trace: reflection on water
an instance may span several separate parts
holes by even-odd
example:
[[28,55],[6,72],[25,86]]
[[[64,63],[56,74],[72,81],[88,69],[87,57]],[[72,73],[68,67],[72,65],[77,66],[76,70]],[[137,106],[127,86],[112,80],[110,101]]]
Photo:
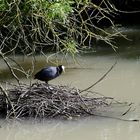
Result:
[[[41,122],[36,123],[31,121],[19,122],[21,121],[12,122],[8,123],[1,120],[0,125],[1,125],[0,132],[0,136],[2,140],[62,140],[73,140],[71,139],[80,140],[90,139],[101,140],[125,140],[123,139],[132,140],[139,140],[140,136],[140,126],[139,122],[120,121],[120,120],[98,117],[94,117],[92,118],[85,118],[80,120],[70,121],[61,121],[55,120]],[[116,99],[122,101],[126,101],[135,103],[134,106],[136,106],[136,110],[132,110],[129,115],[128,118],[136,119],[134,118],[140,119],[140,109],[139,105],[140,101],[139,85],[140,81],[140,60],[138,59],[129,60],[117,58],[117,64],[113,70],[102,80],[99,84],[92,88],[92,90],[108,96],[114,97]],[[111,66],[116,60],[116,57],[112,56],[102,57],[97,57],[90,55],[85,56],[81,56],[78,58],[79,64],[77,64],[70,62],[67,64],[65,64],[67,68],[65,73],[61,76],[49,82],[52,84],[63,84],[77,87],[83,89],[89,86],[100,78]],[[32,82],[36,82],[33,79]],[[27,83],[30,82],[26,80]]]

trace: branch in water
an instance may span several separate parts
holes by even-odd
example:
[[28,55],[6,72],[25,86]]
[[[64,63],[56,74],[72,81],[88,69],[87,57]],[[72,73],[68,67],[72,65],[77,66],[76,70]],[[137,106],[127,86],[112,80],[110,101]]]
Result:
[[97,81],[93,84],[87,88],[83,90],[80,91],[80,93],[81,93],[90,89],[96,85],[104,79],[115,66],[117,63],[117,61],[116,61],[105,74]]

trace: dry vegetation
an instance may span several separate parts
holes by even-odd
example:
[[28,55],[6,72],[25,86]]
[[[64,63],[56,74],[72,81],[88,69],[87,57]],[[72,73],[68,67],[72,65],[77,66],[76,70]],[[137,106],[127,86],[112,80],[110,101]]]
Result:
[[[1,99],[0,106],[0,110],[5,111],[6,113],[6,118],[21,118],[25,117],[30,118],[45,118],[49,119],[51,118],[68,119],[72,119],[74,118],[87,116],[96,115],[95,112],[100,110],[101,108],[106,107],[110,107],[116,104],[120,104],[123,106],[130,108],[130,105],[129,105],[125,103],[121,103],[114,100],[113,98],[100,95],[97,96],[97,93],[92,92],[92,97],[89,93],[89,91],[85,91],[83,92],[80,90],[76,88],[71,88],[67,86],[49,85],[45,83],[43,84],[34,83],[34,84],[30,86],[24,85],[16,86],[14,89],[10,89],[6,91],[1,90],[3,91],[1,92],[5,92],[0,98]],[[8,103],[6,99],[7,98],[8,98]],[[4,95],[8,96],[5,98],[6,97]]]

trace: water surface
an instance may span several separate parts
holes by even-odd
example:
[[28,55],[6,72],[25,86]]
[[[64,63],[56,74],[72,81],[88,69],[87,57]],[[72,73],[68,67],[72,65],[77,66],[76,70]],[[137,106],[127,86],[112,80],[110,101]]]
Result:
[[[116,100],[124,102],[126,101],[131,103],[133,101],[135,110],[132,109],[129,114],[124,117],[124,119],[140,119],[140,110],[139,106],[140,100],[140,92],[139,94],[140,86],[139,87],[140,79],[140,59],[125,59],[120,57],[112,56],[99,56],[101,57],[90,55],[85,56],[79,56],[77,59],[79,64],[72,61],[66,64],[66,73],[54,80],[50,81],[51,84],[62,84],[77,87],[83,89],[89,86],[95,82],[106,73],[107,70],[112,66],[115,61],[117,61],[117,63],[113,70],[99,83],[90,90],[101,93],[106,96],[114,97]],[[125,140],[123,139],[132,140],[139,140],[140,136],[140,126],[139,122],[124,121],[115,119],[100,117],[88,117],[90,118],[85,118],[77,120],[69,121],[64,121],[54,120],[38,122],[30,121],[24,121],[6,122],[2,120],[0,122],[1,127],[0,130],[0,136],[2,140],[63,140],[83,140],[87,139],[104,140]],[[30,81],[26,81],[27,83]],[[34,80],[31,81],[34,82]]]
[[[129,30],[125,28],[120,30],[130,35],[128,37],[133,39],[131,41],[126,43],[118,42],[118,44],[122,44],[120,48],[121,52],[120,51],[118,56],[114,53],[110,54],[109,55],[110,51],[106,50],[101,55],[100,51],[95,56],[95,53],[84,55],[79,55],[76,64],[72,59],[68,59],[62,63],[66,66],[66,73],[64,73],[59,77],[54,80],[50,81],[51,84],[67,85],[72,87],[76,87],[80,89],[84,89],[91,85],[101,78],[116,61],[118,61],[116,65],[110,73],[99,83],[90,90],[97,92],[106,96],[112,97],[116,100],[123,102],[133,103],[131,109],[127,115],[120,117],[121,113],[126,110],[126,108],[120,109],[113,108],[108,111],[103,112],[101,115],[110,116],[114,114],[118,117],[122,119],[128,120],[133,119],[140,119],[140,58],[139,39],[140,37],[138,28],[134,34],[135,29]],[[140,122],[125,121],[121,120],[104,117],[94,116],[96,117],[91,117],[72,120],[63,121],[57,120],[42,120],[41,122],[33,120],[26,121],[20,120],[12,121],[8,121],[0,120],[0,139],[3,140],[87,140],[85,139],[92,140],[140,140]],[[46,59],[38,56],[37,61],[41,60],[43,62],[40,66],[45,66]],[[37,82],[33,79],[29,80],[22,79],[23,82],[28,83],[32,83]],[[30,60],[28,57],[24,62],[29,62]],[[18,58],[18,62],[23,62],[23,60]],[[24,65],[30,67],[29,63]],[[13,78],[11,81],[14,82]],[[120,41],[120,37],[118,40]]]

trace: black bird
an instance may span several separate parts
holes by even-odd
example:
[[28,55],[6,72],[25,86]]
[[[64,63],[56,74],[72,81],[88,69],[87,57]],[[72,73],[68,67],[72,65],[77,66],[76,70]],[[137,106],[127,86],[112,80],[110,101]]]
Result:
[[36,73],[34,79],[39,79],[37,80],[45,81],[47,83],[49,83],[47,82],[59,76],[59,74],[60,76],[62,72],[65,71],[65,67],[62,65],[57,66],[59,67],[50,66],[46,68],[41,69],[40,71]]

